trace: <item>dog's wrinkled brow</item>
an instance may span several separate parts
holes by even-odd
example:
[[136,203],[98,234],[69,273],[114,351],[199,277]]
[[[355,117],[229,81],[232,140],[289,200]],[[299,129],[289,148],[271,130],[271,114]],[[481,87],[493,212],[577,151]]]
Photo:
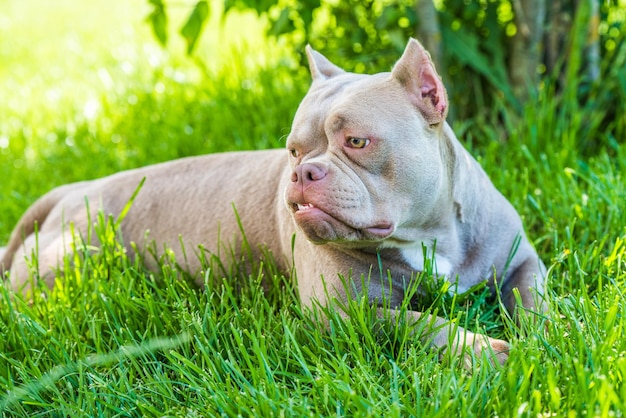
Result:
[[332,132],[333,133],[337,133],[343,130],[347,122],[345,118],[341,116],[333,116],[330,122],[329,127]]

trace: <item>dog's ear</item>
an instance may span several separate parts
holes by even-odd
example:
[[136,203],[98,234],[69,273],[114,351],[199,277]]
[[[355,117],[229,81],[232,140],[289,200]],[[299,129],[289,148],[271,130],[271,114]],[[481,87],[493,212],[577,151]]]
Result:
[[313,80],[324,80],[345,72],[345,71],[331,62],[324,56],[315,50],[308,44],[305,48],[310,70]]
[[429,54],[421,44],[416,40],[411,38],[408,43],[402,56],[395,65],[392,70],[392,77],[399,81],[404,87],[408,93],[411,101],[421,112],[429,124],[434,125],[438,124],[444,121],[446,117],[448,108],[448,103],[447,94],[440,77],[436,71]]

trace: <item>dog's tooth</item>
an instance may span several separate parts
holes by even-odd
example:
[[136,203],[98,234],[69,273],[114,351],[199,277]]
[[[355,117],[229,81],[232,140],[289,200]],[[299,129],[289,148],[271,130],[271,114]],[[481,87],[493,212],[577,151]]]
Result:
[[315,207],[315,206],[309,203],[304,203],[302,204],[297,204],[297,209],[300,210],[305,210],[310,209]]

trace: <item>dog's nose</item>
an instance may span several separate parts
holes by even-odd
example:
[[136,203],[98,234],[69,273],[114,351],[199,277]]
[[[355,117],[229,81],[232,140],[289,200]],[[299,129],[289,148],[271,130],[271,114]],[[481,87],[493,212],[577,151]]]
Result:
[[297,166],[294,170],[292,174],[292,182],[299,182],[305,184],[321,180],[325,177],[327,173],[325,169],[314,164],[306,163]]

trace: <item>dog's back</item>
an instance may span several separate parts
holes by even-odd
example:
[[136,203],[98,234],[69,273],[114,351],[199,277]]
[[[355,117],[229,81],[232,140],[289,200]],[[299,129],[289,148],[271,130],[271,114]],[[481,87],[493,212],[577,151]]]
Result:
[[[2,252],[2,271],[10,271],[9,279],[14,290],[28,291],[32,257],[37,256],[32,264],[38,266],[38,275],[49,287],[53,287],[57,269],[65,255],[72,251],[74,239],[92,237],[88,245],[99,246],[96,235],[89,233],[100,211],[117,219],[145,177],[145,182],[133,202],[130,210],[121,224],[121,232],[129,253],[133,250],[128,244],[135,242],[138,249],[146,254],[151,243],[155,243],[160,251],[165,245],[193,275],[199,271],[200,265],[196,253],[200,244],[207,253],[216,254],[222,251],[229,255],[231,247],[238,251],[243,239],[249,239],[252,252],[257,253],[259,244],[266,244],[274,254],[283,253],[283,245],[275,238],[282,235],[275,228],[288,228],[284,236],[291,236],[293,225],[279,222],[275,219],[278,208],[285,210],[282,200],[282,190],[277,183],[285,179],[286,152],[282,150],[258,151],[216,154],[186,158],[118,173],[104,178],[58,187],[37,200],[24,214],[13,231],[7,246]],[[147,256],[148,267],[152,267],[152,260]],[[282,266],[288,265],[284,260],[278,259]]]

